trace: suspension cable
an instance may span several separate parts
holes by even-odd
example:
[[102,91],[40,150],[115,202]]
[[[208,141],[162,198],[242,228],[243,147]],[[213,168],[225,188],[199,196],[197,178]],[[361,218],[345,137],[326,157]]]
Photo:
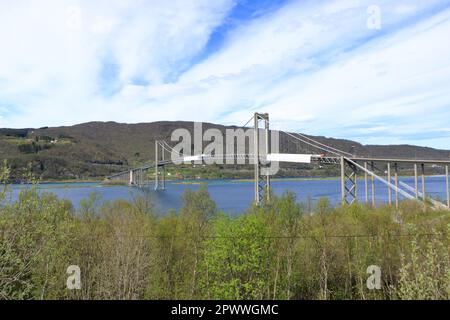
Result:
[[166,141],[163,140],[160,142],[164,144],[161,144],[161,147],[165,149],[163,150],[165,150],[171,154],[174,150],[174,148],[173,148],[169,145],[168,144]]
[[323,151],[331,153],[338,156],[342,156],[342,154],[331,150],[327,148],[321,147],[314,144],[298,137],[297,137],[290,133],[282,131],[280,131],[294,138],[295,139],[300,141],[311,146],[319,149]]
[[347,152],[341,150],[324,144],[311,138],[307,137],[307,136],[300,133],[294,133],[297,135],[303,138],[311,141],[325,147],[335,151],[339,153],[345,154],[349,156],[353,156],[353,155]]
[[240,127],[245,128],[254,118],[254,116],[253,116],[242,126]]

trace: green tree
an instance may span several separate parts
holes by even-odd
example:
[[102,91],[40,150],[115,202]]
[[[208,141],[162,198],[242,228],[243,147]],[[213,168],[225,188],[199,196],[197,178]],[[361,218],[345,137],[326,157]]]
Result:
[[214,222],[214,238],[208,240],[203,268],[204,277],[203,288],[207,298],[218,299],[260,299],[267,298],[267,281],[269,276],[268,261],[270,254],[267,250],[269,246],[269,238],[265,237],[268,233],[267,227],[261,214],[257,212],[238,217],[233,219],[222,215]]

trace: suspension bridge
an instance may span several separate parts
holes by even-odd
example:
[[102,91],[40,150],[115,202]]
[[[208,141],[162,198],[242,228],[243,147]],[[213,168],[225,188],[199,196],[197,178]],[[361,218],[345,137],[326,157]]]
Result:
[[[271,152],[272,142],[269,117],[268,113],[255,113],[252,117],[242,128],[248,128],[252,130],[253,146],[252,152],[219,154],[184,154],[177,151],[166,141],[162,140],[155,141],[155,160],[150,163],[109,176],[106,180],[115,180],[126,181],[129,185],[142,188],[153,186],[155,190],[166,190],[166,167],[171,165],[188,164],[207,164],[220,158],[223,162],[238,161],[238,164],[252,164],[254,169],[254,201],[258,206],[263,200],[270,201],[271,164],[276,163],[313,164],[335,166],[340,167],[340,184],[342,204],[350,205],[358,201],[358,188],[357,179],[364,178],[364,184],[365,202],[376,206],[375,181],[379,181],[386,186],[388,193],[388,205],[399,207],[400,198],[420,201],[430,204],[433,208],[450,210],[449,172],[450,160],[436,160],[409,158],[360,157],[332,146],[327,145],[300,133],[292,133],[281,131],[293,140],[298,141],[317,151],[317,153],[305,154]],[[445,180],[446,200],[436,200],[427,195],[426,184],[426,166],[438,166],[445,169]],[[399,165],[411,167],[414,171],[414,185],[409,185],[404,182],[399,181]],[[149,171],[154,171],[153,178],[149,179]],[[247,127],[250,122],[254,122],[252,127]],[[375,173],[376,171],[385,173],[383,175]],[[264,125],[260,129],[261,121]]]

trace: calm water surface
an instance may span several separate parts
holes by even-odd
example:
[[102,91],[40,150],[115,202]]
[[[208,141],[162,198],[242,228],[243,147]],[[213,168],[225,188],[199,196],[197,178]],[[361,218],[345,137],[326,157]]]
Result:
[[[136,197],[142,195],[150,197],[159,211],[164,212],[172,208],[178,210],[182,204],[181,196],[186,189],[197,190],[202,184],[206,184],[209,192],[219,208],[230,214],[236,214],[242,212],[250,206],[253,199],[253,182],[234,180],[203,180],[194,182],[178,181],[166,182],[167,191],[154,191],[152,185],[147,192],[125,186],[103,186],[98,183],[52,183],[39,185],[40,192],[51,192],[61,198],[70,200],[77,208],[80,204],[80,200],[88,198],[94,191],[103,201],[111,201],[119,199],[131,200]],[[340,202],[340,179],[286,179],[272,181],[273,192],[280,195],[287,191],[295,193],[299,202],[303,202],[312,206],[321,198],[327,197],[334,206]],[[445,182],[445,177],[439,176],[426,177],[426,190],[428,195],[438,199],[446,199]],[[377,181],[375,185],[377,203],[387,202],[388,198],[387,186]],[[359,200],[364,201],[364,180],[358,180]],[[13,185],[13,200],[17,198],[19,190],[28,187],[23,185]],[[414,177],[403,177],[399,180],[414,187]]]

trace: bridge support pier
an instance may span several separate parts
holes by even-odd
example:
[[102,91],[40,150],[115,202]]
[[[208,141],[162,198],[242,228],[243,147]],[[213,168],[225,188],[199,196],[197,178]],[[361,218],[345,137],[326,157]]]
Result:
[[[371,177],[372,199],[372,207],[376,208],[376,197],[375,182],[375,178],[373,174]],[[375,166],[373,160],[371,163],[371,172],[374,173],[375,171]]]
[[134,174],[133,170],[130,170],[129,175],[129,184],[131,187],[134,183]]
[[395,201],[396,209],[400,208],[399,207],[399,191],[398,193],[399,188],[398,165],[397,163],[394,164],[395,168]]
[[357,190],[357,168],[353,164],[348,162],[344,157],[341,157],[341,187],[342,205],[349,205],[354,203],[358,201]]
[[142,169],[138,169],[134,172],[133,176],[134,176],[133,180],[134,185],[135,185],[140,188],[141,186],[142,188]]
[[415,195],[416,199],[419,199],[419,195],[418,178],[418,166],[416,162],[414,165],[415,187]]
[[366,162],[364,162],[364,166],[365,170],[364,174],[365,184],[365,200],[367,205],[369,202],[369,195],[368,178],[368,172],[367,174],[368,167],[368,163]]
[[[388,177],[387,177],[389,182],[393,181],[392,180],[391,167],[391,163],[388,163],[387,166],[387,173]],[[392,191],[390,187],[388,187],[388,200],[389,206],[392,206]]]
[[[162,166],[161,181],[161,189],[164,190],[166,189],[166,166],[164,165]],[[162,160],[165,161],[164,150],[162,153]]]
[[422,195],[424,203],[426,202],[426,194],[425,177],[425,164],[421,164],[422,180]]
[[446,188],[447,202],[447,206],[450,211],[450,190],[449,173],[449,167],[447,164],[445,167]]
[[158,190],[159,186],[159,176],[158,167],[159,163],[158,163],[159,158],[158,155],[159,143],[156,139],[155,144],[155,179],[155,184],[154,189],[157,190]]

